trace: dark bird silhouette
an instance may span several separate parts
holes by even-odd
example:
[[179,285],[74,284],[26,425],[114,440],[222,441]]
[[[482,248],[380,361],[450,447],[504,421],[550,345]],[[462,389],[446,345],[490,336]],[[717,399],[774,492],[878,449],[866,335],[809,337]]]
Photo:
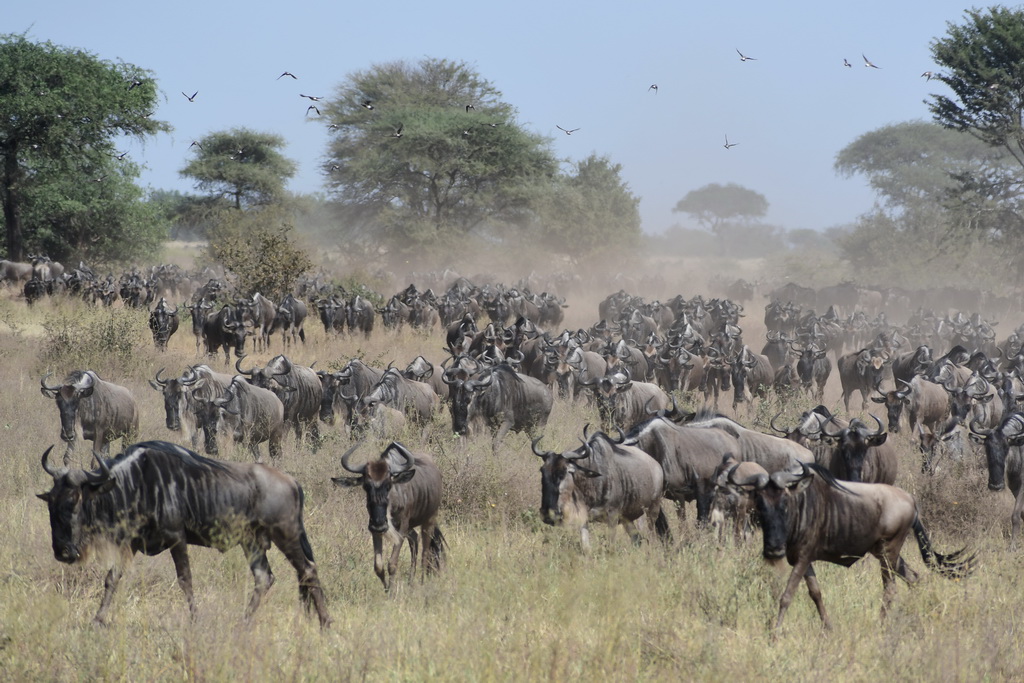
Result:
[[103,175],[95,178],[94,177],[94,181],[98,183],[104,181],[107,177],[107,175]]
[[658,92],[658,85],[656,84],[651,84],[648,90],[650,91],[652,90],[657,94]]
[[129,92],[137,87],[139,87],[143,85],[143,81],[135,79],[133,79],[130,84],[128,88]]
[[565,129],[560,126],[559,127],[556,123],[556,128],[563,131],[566,135],[570,135],[575,132],[581,129],[579,128],[569,129]]
[[201,150],[203,149],[202,145],[198,142],[194,140],[190,144],[189,148],[193,147],[193,146],[197,147]]
[[180,93],[187,98],[189,102],[194,102],[196,95],[197,97],[198,91],[195,91],[192,96],[187,95],[185,92]]
[[323,99],[323,97],[319,97],[306,95],[304,94],[300,94],[300,97],[303,97],[309,99],[314,102],[317,102]]
[[390,136],[393,137],[398,138],[402,137],[404,128],[404,124],[399,124],[399,127],[395,129],[394,133]]
[[848,61],[845,57],[843,60],[843,66],[848,67],[852,67],[852,64],[848,62]]
[[307,107],[306,114],[308,117],[310,110],[314,110],[318,116],[320,115],[320,111],[316,106],[311,104]]
[[864,66],[877,69],[881,68],[874,64],[862,53],[862,57],[864,61]]
[[336,171],[341,169],[340,165],[336,164],[332,164],[330,168],[331,171]]
[[466,104],[468,105],[465,105],[465,110],[467,113],[475,109],[474,105],[470,104]]
[[328,130],[335,130],[339,128],[338,124],[333,124],[333,123],[328,126]]
[[283,77],[288,76],[292,78],[293,79],[297,79],[297,76],[288,71],[284,71],[280,76],[278,76],[276,80],[278,80]]
[[119,160],[123,160],[126,156],[129,153],[126,151],[124,152],[120,152],[122,153],[111,155],[115,158]]
[[489,127],[495,128],[501,125],[501,122],[486,122],[486,125],[491,126]]
[[368,110],[373,110],[374,108],[372,101],[368,99],[361,101],[360,106]]
[[927,79],[926,80],[930,81],[935,75],[933,72],[929,71],[925,71],[925,72],[921,74],[921,77],[925,77]]
[[736,50],[736,51],[739,55],[741,62],[750,61],[756,61],[756,58],[750,57],[745,55],[737,49]]
[[726,134],[725,137],[725,141],[724,148],[729,149],[739,144],[740,143],[730,143]]

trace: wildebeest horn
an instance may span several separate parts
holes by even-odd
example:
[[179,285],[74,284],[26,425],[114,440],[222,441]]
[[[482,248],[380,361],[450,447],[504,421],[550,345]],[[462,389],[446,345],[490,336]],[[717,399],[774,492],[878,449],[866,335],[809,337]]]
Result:
[[538,436],[532,440],[531,444],[531,448],[534,454],[542,458],[546,459],[549,453],[545,451],[538,451],[537,446],[544,436]]
[[616,430],[619,436],[617,440],[611,440],[615,444],[622,444],[625,440],[625,433],[620,427],[616,426]]
[[157,372],[155,376],[155,381],[162,386],[166,386],[169,380],[161,379],[161,374],[165,368],[160,368]]
[[100,484],[108,480],[113,476],[106,462],[100,454],[94,453],[94,457],[98,464],[101,471],[101,476],[90,476],[89,479],[91,484]]
[[776,426],[775,422],[778,417],[783,413],[780,411],[771,418],[770,423],[770,427],[775,431],[785,435],[789,434],[791,430],[787,429],[781,429]]
[[393,442],[385,449],[385,453],[392,449],[398,452],[405,462],[399,468],[395,473],[405,472],[413,467],[414,463],[412,454],[407,448],[398,442]]
[[235,368],[239,373],[247,376],[252,377],[254,371],[251,369],[250,371],[246,371],[241,368],[241,361],[246,357],[245,353],[236,359]]
[[52,445],[46,449],[42,456],[41,461],[42,467],[46,473],[56,480],[57,479],[67,472],[67,468],[54,469],[49,466],[48,461],[48,457],[54,446]]
[[45,396],[47,392],[57,392],[61,390],[61,385],[57,385],[52,387],[46,384],[46,379],[53,374],[52,372],[46,374],[41,380],[41,389]]
[[869,434],[869,436],[877,436],[883,433],[884,429],[881,421],[878,417],[874,415],[869,413],[869,416],[877,423],[877,428],[874,432]]
[[588,440],[589,441],[590,436],[589,438],[588,432],[590,425],[589,423],[586,423],[583,429],[583,440],[585,444]]
[[349,448],[341,457],[341,465],[345,470],[355,474],[363,475],[367,466],[365,463],[357,469],[349,466],[348,461],[353,452],[361,446],[363,442],[359,441]]
[[980,427],[980,423],[979,423],[977,418],[971,420],[970,425],[970,431],[974,434],[980,437],[985,438],[990,437],[994,430]]
[[824,435],[832,438],[838,437],[842,433],[842,429],[836,432],[830,432],[826,425],[830,424],[834,424],[838,427],[835,416],[830,416],[828,420],[823,424],[821,430]]
[[800,461],[801,471],[799,474],[785,470],[780,470],[775,472],[770,475],[770,479],[774,484],[780,488],[787,488],[808,477],[813,475],[813,471],[804,463]]

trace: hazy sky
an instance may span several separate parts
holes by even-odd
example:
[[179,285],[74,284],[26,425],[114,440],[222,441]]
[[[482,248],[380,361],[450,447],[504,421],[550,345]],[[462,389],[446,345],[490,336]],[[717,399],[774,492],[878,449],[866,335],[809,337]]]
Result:
[[[349,73],[382,62],[433,57],[466,61],[501,91],[525,127],[553,138],[556,155],[573,162],[597,152],[622,165],[622,175],[640,201],[644,230],[657,233],[686,218],[671,209],[686,193],[710,183],[735,182],[765,195],[770,205],[767,221],[790,228],[820,229],[849,222],[871,207],[873,196],[861,178],[842,179],[832,170],[835,154],[861,134],[891,123],[930,117],[923,100],[946,87],[919,75],[935,68],[928,49],[933,38],[946,34],[946,22],[963,23],[963,2],[760,2],[533,2],[349,2],[310,0],[294,3],[222,0],[163,2],[37,0],[7,3],[0,17],[0,32],[26,33],[30,39],[85,49],[104,59],[120,59],[154,71],[161,93],[157,116],[175,129],[144,144],[123,145],[143,167],[142,185],[192,192],[192,184],[177,174],[187,161],[191,141],[211,132],[240,127],[283,135],[287,154],[300,168],[289,189],[307,193],[323,190],[320,169],[328,138],[325,123],[304,116],[309,102],[298,95],[330,96]],[[300,78],[274,80],[286,69]],[[568,137],[555,126],[581,129]],[[862,53],[881,68],[865,68]],[[757,60],[740,62],[737,49]],[[199,93],[191,104],[180,92]],[[725,135],[738,146],[724,149]]]

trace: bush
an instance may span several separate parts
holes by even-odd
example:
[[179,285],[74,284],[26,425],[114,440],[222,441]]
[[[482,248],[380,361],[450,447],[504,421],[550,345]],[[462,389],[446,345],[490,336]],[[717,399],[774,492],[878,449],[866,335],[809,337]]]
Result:
[[44,341],[39,353],[40,362],[44,368],[92,369],[102,375],[121,374],[139,367],[148,360],[138,352],[146,347],[149,334],[146,312],[129,309],[76,310],[73,314],[61,313],[48,317],[43,321]]

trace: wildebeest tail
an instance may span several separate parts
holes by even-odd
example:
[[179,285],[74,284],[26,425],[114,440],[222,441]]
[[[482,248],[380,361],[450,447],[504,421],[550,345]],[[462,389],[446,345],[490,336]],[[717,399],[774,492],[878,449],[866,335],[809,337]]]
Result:
[[659,538],[666,543],[670,543],[672,540],[672,535],[667,518],[663,510],[659,509],[659,513],[655,521],[655,530]]
[[429,542],[430,552],[435,569],[441,569],[444,564],[445,556],[448,545],[446,540],[439,526],[435,526]]
[[934,571],[948,578],[965,578],[973,572],[975,555],[964,557],[966,547],[950,554],[940,554],[933,549],[924,527],[919,518],[914,520],[913,530],[918,543],[922,558],[927,566]]
[[304,555],[309,562],[315,563],[312,549],[305,530],[303,520],[304,498],[304,492],[301,486],[299,486],[299,518],[300,536],[299,540]]

